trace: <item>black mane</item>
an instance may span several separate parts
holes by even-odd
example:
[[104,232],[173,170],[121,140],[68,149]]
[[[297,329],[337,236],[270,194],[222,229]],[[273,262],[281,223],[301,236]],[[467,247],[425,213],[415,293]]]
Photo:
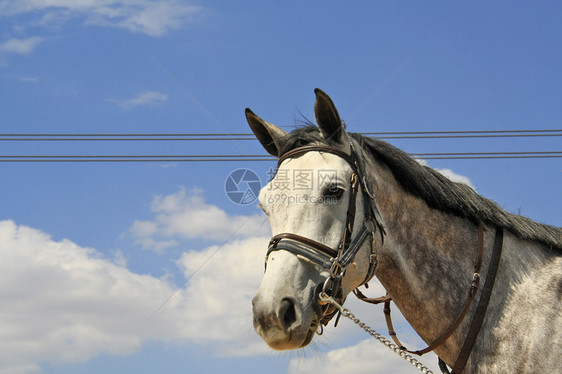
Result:
[[[490,226],[505,229],[521,239],[540,242],[552,248],[562,252],[562,228],[541,224],[525,217],[506,212],[494,202],[477,194],[474,190],[465,184],[453,182],[437,171],[429,167],[422,165],[404,152],[386,142],[354,133],[348,134],[363,145],[363,150],[376,159],[385,163],[389,168],[398,182],[405,191],[425,201],[431,208],[476,222],[481,220]],[[317,127],[309,125],[292,131],[284,140],[281,154],[293,149],[313,143],[327,144]]]

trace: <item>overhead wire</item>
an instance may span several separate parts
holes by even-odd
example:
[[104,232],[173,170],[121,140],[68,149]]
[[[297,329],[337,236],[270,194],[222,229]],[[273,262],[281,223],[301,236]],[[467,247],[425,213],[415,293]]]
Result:
[[[53,142],[64,141],[94,142],[99,141],[210,141],[255,140],[255,135],[248,133],[132,133],[0,133],[0,142],[16,141],[20,142],[35,141]],[[219,162],[248,161],[272,161],[274,157],[262,154],[245,155],[233,154],[184,154],[166,155],[162,154],[134,155],[27,155],[0,155],[0,162]],[[408,131],[386,132],[364,132],[359,134],[385,139],[436,139],[481,138],[546,137],[555,137],[562,136],[562,129],[536,129],[532,130],[478,130],[456,131]],[[428,153],[413,153],[409,155],[415,158],[447,160],[472,159],[505,159],[562,158],[562,151],[524,151],[522,152],[478,152]]]
[[[257,161],[272,161],[276,159],[272,156],[264,155],[228,155],[203,154],[199,155],[0,155],[0,162],[208,162]],[[443,153],[410,153],[409,156],[420,159],[446,159],[450,160],[457,159],[521,159],[544,158],[562,158],[562,151],[535,151],[533,152],[465,152]]]
[[[102,133],[98,134],[92,133],[87,134],[71,133],[30,133],[26,134],[18,133],[0,133],[0,141],[228,141],[255,140],[255,136],[250,133],[141,133],[137,134],[131,133]],[[537,129],[535,130],[480,130],[458,131],[413,131],[391,132],[358,132],[362,135],[373,136],[382,139],[427,139],[484,138],[542,137],[555,137],[562,136],[562,129]]]

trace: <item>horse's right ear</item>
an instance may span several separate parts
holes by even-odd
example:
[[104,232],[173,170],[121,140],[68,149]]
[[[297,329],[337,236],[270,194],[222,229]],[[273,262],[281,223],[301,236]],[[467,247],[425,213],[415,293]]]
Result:
[[315,91],[316,96],[315,111],[315,115],[316,121],[325,139],[330,143],[337,144],[341,143],[345,132],[341,119],[335,106],[330,97],[320,89],[316,88]]
[[280,154],[284,140],[288,133],[282,129],[274,125],[263,120],[255,114],[248,108],[246,107],[245,114],[250,127],[257,138],[268,153],[276,157],[280,157]]

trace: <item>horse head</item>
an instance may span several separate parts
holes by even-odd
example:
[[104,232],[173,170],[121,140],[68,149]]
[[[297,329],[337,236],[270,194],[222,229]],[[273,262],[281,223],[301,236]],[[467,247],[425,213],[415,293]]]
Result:
[[306,346],[312,339],[315,332],[335,314],[335,309],[319,302],[319,293],[328,294],[342,303],[350,291],[367,282],[373,275],[376,265],[376,255],[374,251],[375,231],[384,229],[366,178],[359,144],[348,136],[332,101],[323,91],[316,89],[315,117],[318,127],[312,125],[297,137],[263,120],[247,108],[246,115],[250,127],[265,149],[279,160],[275,177],[260,192],[260,205],[267,215],[274,235],[267,252],[265,273],[257,294],[253,299],[254,328],[270,347],[280,350]]

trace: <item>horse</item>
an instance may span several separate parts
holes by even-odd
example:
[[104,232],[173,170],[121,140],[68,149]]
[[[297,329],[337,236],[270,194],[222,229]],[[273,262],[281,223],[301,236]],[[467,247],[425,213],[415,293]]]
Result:
[[[466,356],[457,373],[547,373],[562,372],[562,314],[560,308],[562,293],[562,228],[537,223],[525,217],[505,212],[494,202],[479,195],[468,185],[454,182],[386,142],[347,131],[331,98],[321,90],[316,89],[315,117],[317,126],[311,122],[288,133],[279,127],[263,120],[247,108],[245,114],[251,129],[265,150],[279,160],[276,174],[259,193],[259,204],[268,217],[273,236],[267,251],[265,273],[256,295],[252,300],[254,330],[275,350],[297,349],[308,345],[315,335],[339,311],[333,305],[343,304],[350,292],[367,299],[358,289],[375,276],[387,292],[386,303],[392,300],[409,323],[422,339],[433,348],[442,364],[455,368],[462,355]],[[480,296],[478,305],[470,301]]]

